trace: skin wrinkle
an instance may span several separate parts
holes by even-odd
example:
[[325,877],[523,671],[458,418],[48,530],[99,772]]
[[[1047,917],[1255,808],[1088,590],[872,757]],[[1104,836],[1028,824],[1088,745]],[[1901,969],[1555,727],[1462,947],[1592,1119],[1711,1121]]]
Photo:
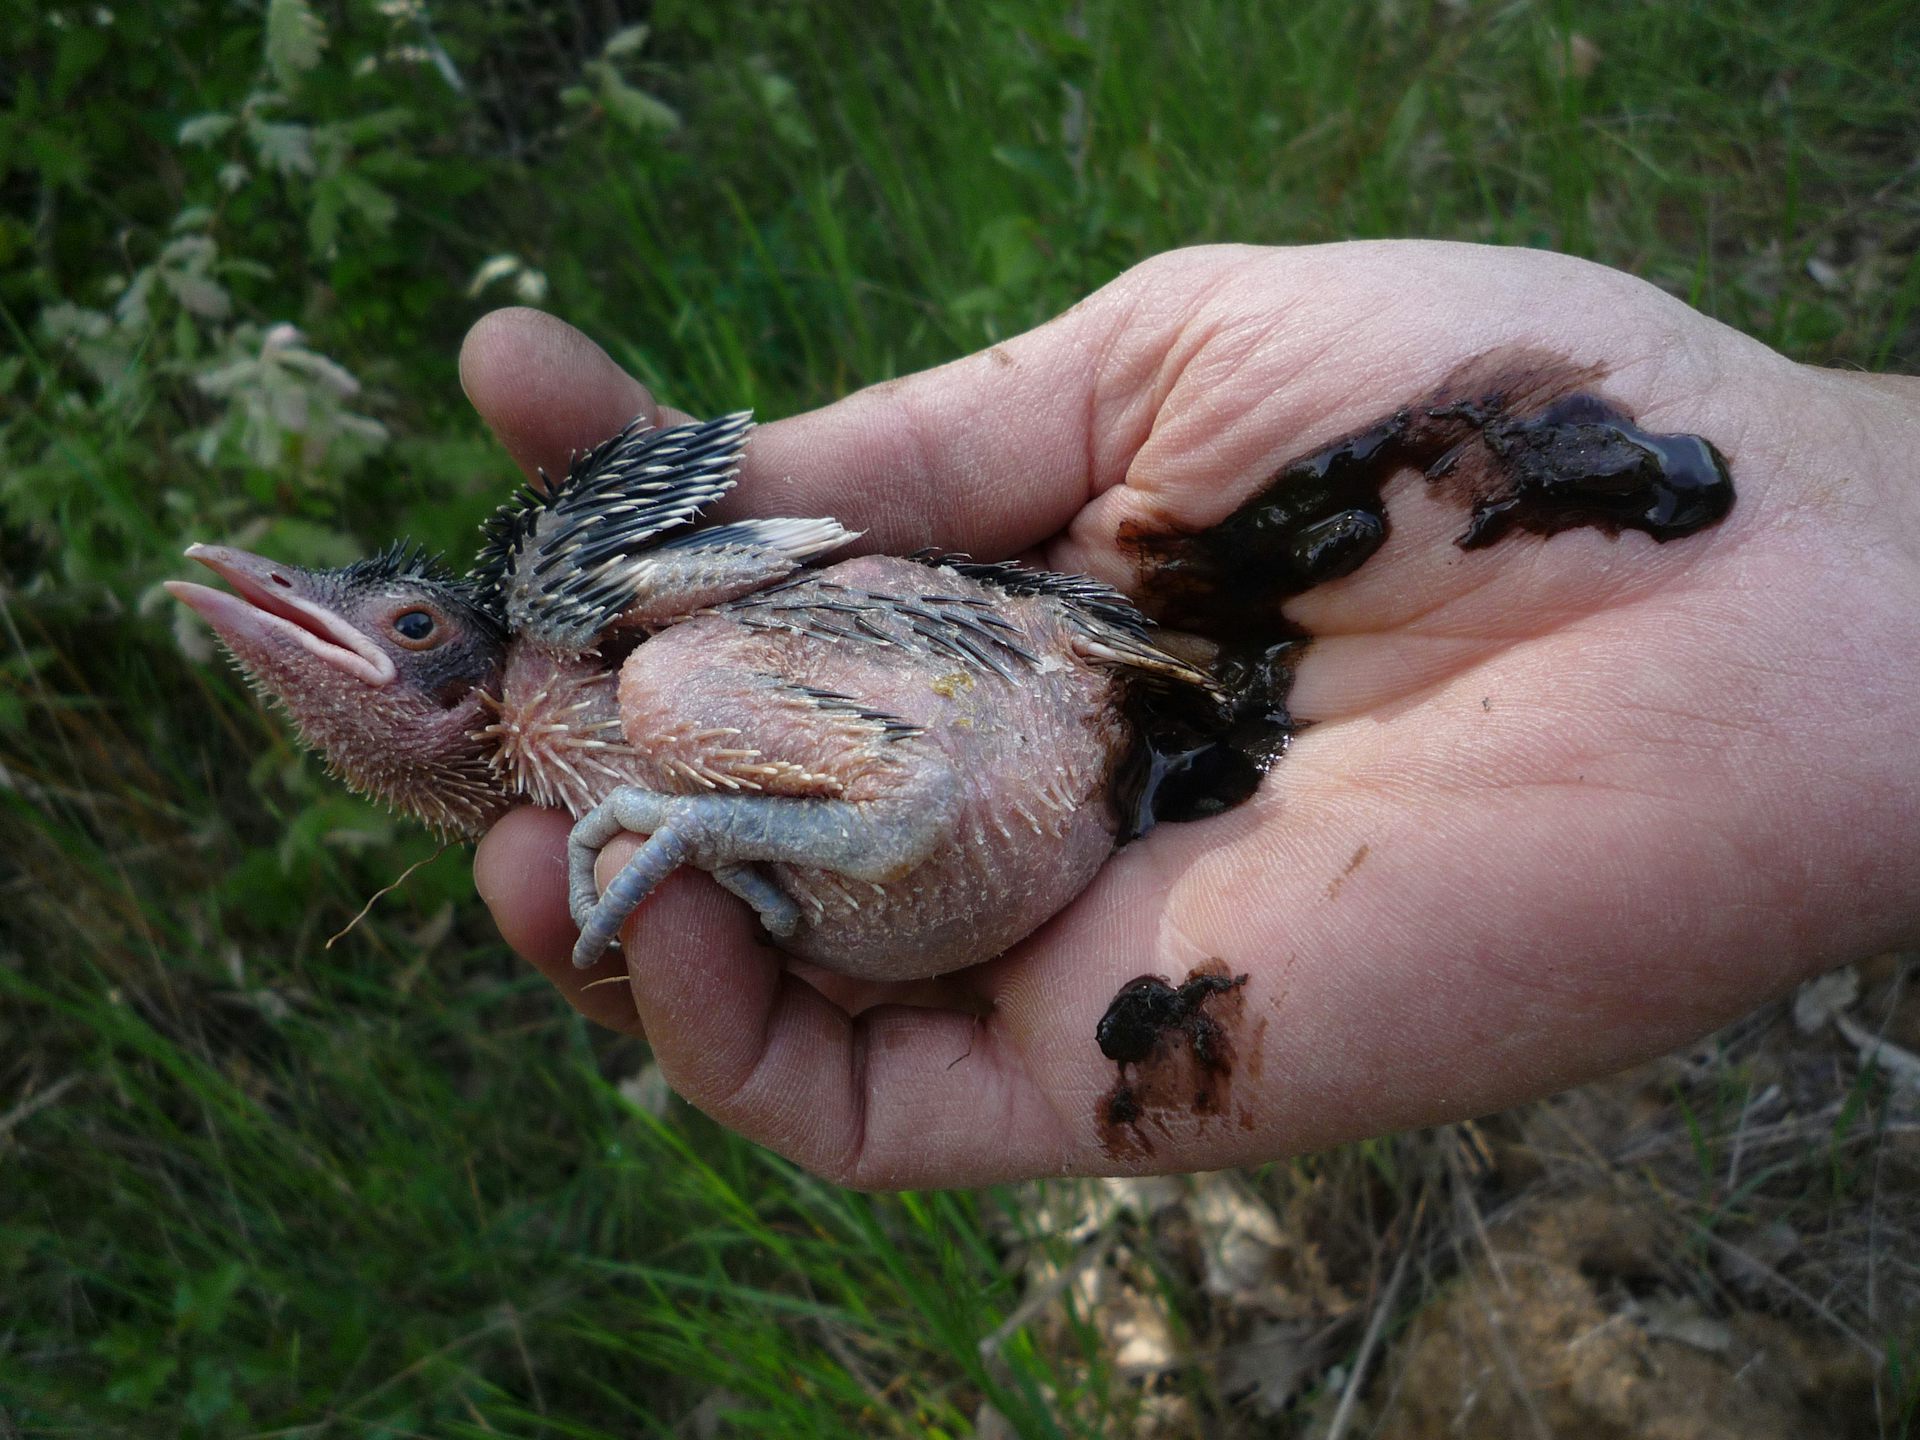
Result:
[[[1315,640],[1353,638],[1369,634],[1407,633],[1417,626],[1446,612],[1460,610],[1463,601],[1475,598],[1480,591],[1502,583],[1506,577],[1493,565],[1473,566],[1465,587],[1454,593],[1436,593],[1429,600],[1390,618],[1377,619],[1366,626],[1341,629],[1337,623],[1330,625],[1319,618],[1318,612],[1322,605],[1337,610],[1339,597],[1330,593],[1325,597],[1315,596],[1316,603],[1308,615],[1288,614],[1289,607],[1305,608],[1295,599],[1282,609],[1287,618],[1303,625],[1313,634]],[[1453,639],[1487,638],[1482,627],[1474,627],[1459,633],[1420,631],[1420,638]],[[1324,587],[1327,591],[1365,576],[1364,570]],[[1525,638],[1539,638],[1537,630]]]
[[[910,494],[922,494],[928,490],[930,477],[937,471],[932,457],[933,449],[925,408],[928,402],[924,390],[909,388],[888,392],[886,399],[899,415],[898,438],[906,453],[906,479],[901,489]],[[962,475],[970,482],[975,468],[971,463],[961,466]],[[969,490],[976,488],[969,482]]]
[[829,1170],[829,1178],[845,1177],[843,1182],[857,1187],[868,1163],[868,1140],[872,1102],[869,1083],[875,1011],[867,1011],[852,1018],[846,1079],[851,1102],[851,1126],[839,1155]]
[[[1009,422],[1022,428],[1031,424],[1029,413],[1064,380],[1053,367],[1029,365],[1028,350],[1043,354],[1050,344],[1064,344],[1064,337],[1080,326],[1068,323],[1068,317],[1057,318],[995,347],[1013,362],[1001,365],[979,355],[954,363],[954,367],[972,367],[988,376],[973,404],[973,425],[977,431],[994,437]],[[1056,501],[1049,499],[1045,514],[1035,516],[1030,485],[1013,490],[1003,483],[1015,476],[1002,476],[1002,489],[1009,493],[1005,528],[1021,532],[1015,547],[1026,547],[1039,538],[1026,530],[1038,521],[1043,527],[1061,525],[1085,500],[1085,469],[1065,477],[1074,489]],[[935,466],[930,473],[934,490],[948,490],[957,503],[977,503],[980,477],[996,474],[989,450],[951,485]],[[944,534],[965,534],[964,516],[950,514]],[[925,386],[933,386],[949,366],[915,376]],[[1009,548],[1005,542],[991,546],[996,556]],[[928,543],[941,543],[943,536],[927,536]],[[1070,448],[1083,452],[1085,438]]]
[[[1242,278],[1237,270],[1217,275],[1182,316],[1164,348],[1163,359],[1152,369],[1151,408],[1156,417],[1180,411],[1174,404],[1202,361],[1212,359],[1223,343],[1223,337],[1247,325],[1256,332],[1249,351],[1256,351],[1282,327],[1284,315],[1259,319],[1236,313],[1215,304],[1222,292]],[[1137,453],[1120,474],[1121,481],[1151,494],[1153,487],[1135,484]],[[1280,377],[1275,388],[1286,389],[1286,377]]]
[[[1629,534],[1611,540],[1575,534],[1550,537],[1518,536],[1506,547],[1525,546],[1518,554],[1545,570],[1549,581],[1570,562],[1566,551],[1586,543],[1590,555],[1595,545],[1632,546],[1635,559],[1652,563],[1613,566],[1591,586],[1580,588],[1563,607],[1530,605],[1522,611],[1502,602],[1500,616],[1526,617],[1532,631],[1503,634],[1494,622],[1473,619],[1477,611],[1466,603],[1514,582],[1515,553],[1469,555],[1452,593],[1440,591],[1416,608],[1379,619],[1366,629],[1342,627],[1322,617],[1338,611],[1340,587],[1367,581],[1367,571],[1312,592],[1307,605],[1290,602],[1288,614],[1315,634],[1315,643],[1302,670],[1324,661],[1327,640],[1391,634],[1397,639],[1486,640],[1495,644],[1485,655],[1488,663],[1509,652],[1518,642],[1546,639],[1557,642],[1582,620],[1621,616],[1649,597],[1670,600],[1674,593],[1654,541]],[[1426,623],[1448,613],[1461,613],[1455,626],[1435,630]],[[1553,627],[1544,637],[1539,633],[1542,623]]]
[[[1111,508],[1113,519],[1103,525],[1103,542],[1110,545],[1112,536],[1126,521],[1190,531],[1222,520],[1271,480],[1276,467],[1263,458],[1247,466],[1234,466],[1223,481],[1201,489],[1193,488],[1190,478],[1198,452],[1192,443],[1174,441],[1167,432],[1176,425],[1157,423],[1131,459],[1121,493],[1123,498]],[[1209,393],[1204,404],[1215,422],[1198,427],[1206,453],[1217,457],[1232,434],[1217,422],[1221,404]],[[1237,418],[1271,403],[1286,408],[1283,390],[1234,408]],[[1175,447],[1176,463],[1170,466],[1159,457],[1168,447]],[[1190,414],[1176,423],[1183,431],[1192,429]],[[1223,468],[1216,462],[1199,468],[1216,474]],[[1185,394],[1182,385],[1174,386],[1175,393]]]
[[[1816,482],[1784,497],[1778,516],[1782,525],[1815,532],[1813,537],[1825,540],[1837,519],[1869,519],[1885,503],[1904,504],[1910,519],[1894,532],[1909,562],[1920,559],[1920,487],[1876,485],[1860,476],[1910,474],[1912,457],[1892,451],[1892,440],[1903,432],[1902,420],[1920,405],[1920,382],[1910,377],[1843,377],[1835,372],[1800,367],[1839,408],[1840,435],[1834,438],[1804,427],[1790,432],[1772,452],[1773,463],[1785,473],[1817,478]],[[1832,476],[1825,454],[1837,439],[1859,447],[1865,464]],[[1862,562],[1883,560],[1883,552],[1871,543],[1872,530],[1852,538],[1842,531],[1837,540],[1852,540],[1852,556]],[[1905,395],[1866,382],[1874,380],[1904,380],[1909,388]],[[1872,392],[1871,412],[1844,405],[1864,391]]]
[[[1422,701],[1434,701],[1451,693],[1462,693],[1526,678],[1542,661],[1581,653],[1558,636],[1481,636],[1475,649],[1465,649],[1460,663],[1428,680],[1417,680],[1375,709],[1375,718],[1397,718],[1391,714],[1378,714],[1383,705],[1392,705],[1397,712]],[[1301,669],[1304,677],[1316,661],[1326,667],[1341,661],[1356,669],[1363,657],[1354,657],[1351,651],[1365,652],[1370,639],[1378,639],[1381,647],[1394,640],[1392,656],[1400,670],[1414,670],[1406,655],[1430,646],[1445,652],[1476,644],[1474,636],[1432,636],[1386,632],[1378,637],[1333,636],[1330,642],[1315,640]],[[1310,730],[1301,734],[1295,745],[1314,745],[1316,731]],[[1309,717],[1324,723],[1333,717],[1309,712]]]
[[[1365,717],[1376,721],[1396,719],[1411,709],[1458,690],[1467,679],[1512,652],[1513,644],[1483,647],[1429,676],[1424,674],[1396,653],[1391,662],[1392,675],[1365,685],[1367,675],[1381,667],[1373,654],[1348,655],[1316,639],[1314,650],[1300,668],[1290,703],[1297,722],[1319,728]],[[1311,743],[1311,729],[1295,739],[1295,748]],[[1357,690],[1362,698],[1339,702],[1339,696]]]
[[[1076,1142],[1084,1138],[1084,1121],[1069,1117],[1065,1108],[1072,1096],[1041,1083],[1034,1071],[1031,1052],[1025,1047],[1001,1047],[1001,1034],[994,1032],[993,1044],[1003,1051],[996,1068],[1001,1075],[1013,1070],[1026,1081],[1027,1093],[1041,1095],[1052,1134],[1046,1138],[1051,1142],[1045,1148],[1063,1154],[1070,1153]],[[1003,1088],[1003,1133],[1012,1134],[1023,1122],[1018,1107],[1019,1088],[1006,1084]]]
[[[1503,1027],[1513,1015],[1552,1021],[1561,1005],[1594,993],[1611,994],[1620,977],[1613,959],[1618,942],[1642,927],[1612,906],[1597,909],[1589,904],[1576,907],[1572,914],[1585,920],[1586,938],[1545,946],[1525,935],[1493,934],[1469,944],[1456,924],[1438,925],[1423,945],[1429,974],[1445,977],[1445,985],[1452,989],[1480,987],[1498,998],[1478,1021],[1493,1027]],[[1501,878],[1516,892],[1538,870],[1551,868],[1552,860],[1582,843],[1577,830],[1562,830],[1550,836],[1536,836],[1539,852],[1525,869]],[[1622,845],[1596,873],[1596,879],[1635,881],[1636,869],[1626,861],[1643,853],[1643,847]],[[1698,949],[1697,926],[1684,927],[1678,934],[1670,924],[1661,928],[1662,943],[1671,944],[1676,954]],[[1403,918],[1406,904],[1389,896],[1375,908],[1390,924]],[[1608,823],[1590,827],[1614,836],[1624,825],[1609,817]],[[1461,828],[1472,831],[1470,816]]]
[[[724,1080],[711,1065],[702,1071],[688,1070],[701,1107],[725,1124],[731,1115],[757,1112],[764,1098],[776,1147],[785,1153],[809,1138],[807,1121],[825,1122],[828,1112],[810,1104],[802,1104],[791,1085],[783,1083],[787,1057],[797,1049],[803,1053],[819,1031],[838,1032],[848,1043],[847,1054],[866,1030],[861,1017],[846,1017],[791,973],[775,971],[777,979],[766,1007],[764,1026],[756,1041],[727,1062]],[[854,1125],[864,1127],[864,1094],[848,1091],[855,1108],[847,1118]],[[816,1143],[806,1148],[817,1151],[822,1147]]]
[[[1022,1111],[1017,1101],[1018,1087],[1009,1081],[1016,1071],[1025,1079],[1023,1058],[1008,1054],[990,1021],[974,1033],[972,1052],[964,1063],[950,1069],[930,1062],[921,1073],[926,1084],[936,1097],[948,1093],[953,1086],[966,1086],[978,1094],[990,1088],[995,1092],[992,1111],[983,1118],[988,1132],[1003,1138],[1008,1151],[1050,1153],[1069,1144],[1064,1134],[1045,1135],[1044,1115],[1052,1112]],[[979,1062],[972,1075],[962,1074]]]
[[[1183,525],[1211,523],[1223,517],[1269,481],[1276,467],[1266,460],[1277,426],[1259,423],[1259,417],[1270,408],[1286,409],[1286,383],[1267,395],[1222,402],[1220,378],[1213,372],[1234,369],[1235,352],[1222,340],[1233,320],[1217,319],[1192,355],[1183,360],[1180,372],[1160,405],[1179,410],[1181,430],[1198,430],[1198,440],[1181,442],[1157,427],[1130,463],[1125,483],[1151,510]],[[1230,481],[1193,496],[1203,504],[1200,514],[1176,514],[1167,510],[1166,500],[1184,490],[1179,477],[1195,470],[1229,475]],[[1251,465],[1231,463],[1251,430],[1260,438],[1260,459]],[[1250,337],[1241,358],[1258,354],[1277,328],[1263,325]],[[1160,454],[1172,448],[1178,462],[1170,468]],[[1226,501],[1226,508],[1213,513],[1219,501]],[[1247,481],[1252,487],[1239,493]]]
[[1082,486],[1082,510],[1100,490],[1099,437],[1104,431],[1099,419],[1101,404],[1101,379],[1112,332],[1102,339],[1100,356],[1092,370],[1092,382],[1086,386],[1082,405],[1078,407],[1081,413]]
[[[1628,783],[1604,780],[1590,774],[1582,778],[1538,777],[1507,774],[1490,762],[1487,771],[1467,771],[1452,763],[1452,757],[1435,755],[1425,763],[1417,756],[1403,756],[1398,766],[1383,772],[1363,772],[1331,763],[1313,777],[1332,796],[1349,805],[1372,798],[1387,808],[1400,808],[1424,793],[1456,799],[1504,793],[1521,795],[1564,789],[1579,795],[1618,793],[1649,799],[1649,793]],[[1597,768],[1601,761],[1598,757],[1589,762]]]
[[[912,1185],[924,1176],[924,1159],[913,1147],[914,1142],[929,1140],[941,1120],[917,1123],[911,1111],[948,1092],[957,1083],[977,1098],[990,1085],[1006,1093],[1001,1066],[978,1034],[972,1035],[973,1055],[991,1067],[969,1079],[955,1081],[940,1055],[972,1018],[890,1008],[884,1019],[902,1032],[902,1042],[884,1047],[889,1064],[877,1068],[869,1061],[863,1073],[857,1103],[861,1113],[861,1145],[829,1170],[829,1178],[862,1189]],[[875,1136],[885,1141],[909,1140],[902,1159],[889,1162],[875,1146]],[[1011,1149],[1021,1149],[1017,1127],[992,1130]]]
[[[1157,404],[1141,402],[1151,394],[1155,347],[1146,345],[1141,352],[1116,359],[1116,350],[1130,339],[1143,300],[1137,286],[1126,307],[1109,317],[1093,349],[1082,413],[1084,465],[1082,510],[1107,491],[1124,484],[1139,449],[1150,440]],[[1144,361],[1147,373],[1137,373]]]

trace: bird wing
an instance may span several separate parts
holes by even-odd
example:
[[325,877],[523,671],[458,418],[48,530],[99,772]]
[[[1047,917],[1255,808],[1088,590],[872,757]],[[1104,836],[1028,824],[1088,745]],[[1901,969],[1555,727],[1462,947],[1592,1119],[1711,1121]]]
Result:
[[1058,602],[1070,622],[1075,650],[1092,663],[1123,669],[1158,684],[1193,687],[1217,697],[1220,683],[1214,676],[1161,648],[1153,639],[1153,625],[1125,594],[1088,576],[1039,570],[1013,561],[984,562],[926,549],[910,558],[949,569],[1007,594],[1046,596]]
[[660,429],[639,418],[609,440],[571,459],[565,478],[527,486],[487,521],[474,577],[512,632],[564,651],[586,650],[603,632],[622,623],[656,626],[789,573],[798,565],[852,537],[832,520],[770,519],[699,528],[697,516],[733,488],[752,423],[750,411],[711,420]]

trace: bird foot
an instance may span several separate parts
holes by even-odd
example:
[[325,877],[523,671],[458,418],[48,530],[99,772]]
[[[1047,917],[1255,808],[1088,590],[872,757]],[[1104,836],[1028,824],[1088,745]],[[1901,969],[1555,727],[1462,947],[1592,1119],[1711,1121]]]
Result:
[[[621,787],[575,824],[568,841],[570,912],[580,932],[572,957],[575,967],[585,969],[598,962],[617,941],[618,932],[633,912],[674,869],[741,845],[748,827],[764,849],[770,831],[785,828],[754,816],[753,811],[770,804],[796,821],[808,819],[792,802],[742,797],[676,797],[635,787]],[[791,938],[801,925],[799,907],[769,876],[745,860],[710,865],[715,880],[750,905],[774,939]],[[603,892],[597,888],[594,871],[599,853],[616,835],[628,831],[648,837]]]

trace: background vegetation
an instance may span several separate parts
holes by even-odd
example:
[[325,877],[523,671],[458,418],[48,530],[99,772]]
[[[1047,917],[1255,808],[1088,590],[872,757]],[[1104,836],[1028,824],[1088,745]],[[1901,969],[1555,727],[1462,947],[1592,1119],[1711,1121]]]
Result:
[[[1913,1309],[1895,1303],[1913,1116],[1900,1084],[1831,1039],[1766,1050],[1767,1017],[1657,1079],[1632,1141],[1545,1145],[1536,1113],[1267,1168],[1232,1192],[1288,1226],[1321,1275],[1250,1383],[1227,1363],[1262,1335],[1201,1262],[1203,1193],[1068,1187],[869,1199],[824,1187],[652,1095],[640,1047],[589,1031],[505,954],[473,901],[462,855],[431,863],[338,946],[325,938],[430,843],[327,783],[157,594],[190,539],[231,540],[303,562],[344,560],[404,532],[465,558],[474,525],[513,477],[460,398],[452,361],[465,326],[493,304],[534,300],[579,323],[676,406],[787,413],[1028,327],[1150,253],[1190,242],[1424,235],[1560,248],[1634,271],[1803,360],[1881,369],[1920,366],[1920,18],[1905,0],[1707,0],[1701,5],[1207,0],[784,5],[612,0],[0,4],[0,1434],[486,1436],[934,1434],[1291,1433],[1399,1423],[1365,1364],[1444,1303],[1458,1227],[1567,1172],[1541,1157],[1587,1147],[1597,1172],[1651,1187],[1675,1256],[1648,1285],[1691,1295],[1708,1321],[1757,1308],[1873,1357],[1817,1415],[1853,1434],[1908,1434],[1915,1424]],[[1752,1294],[1728,1286],[1714,1256],[1785,1224],[1797,1237]],[[1095,1269],[1160,1318],[1160,1360],[1127,1359]],[[1786,1142],[1740,1157],[1764,1099]],[[1865,976],[1895,1013],[1906,970]]]

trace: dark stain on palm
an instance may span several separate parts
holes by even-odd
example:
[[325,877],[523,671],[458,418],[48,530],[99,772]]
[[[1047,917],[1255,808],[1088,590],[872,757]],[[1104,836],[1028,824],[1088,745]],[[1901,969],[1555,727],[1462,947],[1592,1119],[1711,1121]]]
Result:
[[1460,492],[1470,503],[1470,524],[1456,542],[1464,549],[1482,548],[1517,528],[1544,535],[1586,525],[1613,535],[1634,528],[1662,542],[1690,535],[1721,520],[1731,509],[1735,496],[1726,460],[1710,442],[1694,434],[1656,434],[1640,428],[1620,409],[1598,396],[1581,392],[1554,402],[1532,417],[1519,417],[1469,402],[1451,408],[1477,431],[1427,467],[1428,480],[1445,484],[1456,467],[1466,467],[1470,476]]
[[1234,974],[1217,958],[1194,968],[1178,987],[1160,975],[1142,975],[1120,987],[1095,1029],[1101,1052],[1117,1066],[1115,1083],[1098,1105],[1097,1116],[1104,1149],[1114,1158],[1144,1158],[1154,1153],[1147,1125],[1166,1133],[1166,1114],[1183,1111],[1203,1118],[1227,1114],[1236,1054],[1235,1034],[1245,1009],[1241,991],[1249,976]]
[[1368,858],[1371,848],[1369,844],[1362,844],[1356,850],[1340,873],[1330,882],[1326,893],[1329,901],[1335,899],[1344,883]]
[[1390,480],[1409,470],[1459,504],[1469,519],[1455,543],[1465,550],[1486,547],[1517,529],[1548,536],[1575,527],[1641,531],[1662,542],[1688,536],[1725,518],[1736,498],[1726,460],[1699,435],[1649,433],[1617,404],[1593,392],[1607,372],[1540,350],[1512,348],[1488,353],[1458,367],[1430,392],[1329,444],[1285,462],[1255,495],[1218,523],[1197,531],[1131,521],[1118,536],[1139,567],[1147,608],[1160,621],[1206,638],[1227,697],[1225,706],[1200,706],[1189,696],[1136,685],[1126,707],[1135,742],[1114,770],[1113,791],[1122,840],[1143,833],[1157,822],[1202,819],[1245,801],[1302,727],[1288,705],[1292,681],[1312,637],[1283,614],[1286,600],[1354,572],[1379,550],[1391,532],[1384,492]]

